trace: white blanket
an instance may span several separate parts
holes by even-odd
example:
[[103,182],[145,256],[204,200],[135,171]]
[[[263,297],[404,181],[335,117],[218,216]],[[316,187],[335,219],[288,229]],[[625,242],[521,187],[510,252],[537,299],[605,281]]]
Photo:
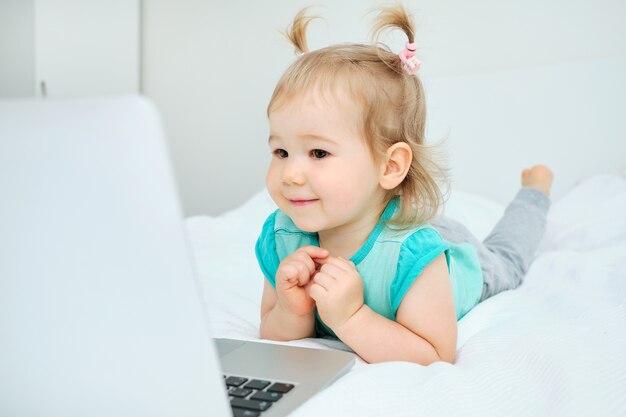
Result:
[[[480,304],[459,322],[457,360],[455,364],[436,363],[426,367],[403,362],[369,365],[360,360],[350,372],[296,410],[293,416],[423,416],[544,416],[626,416],[626,219],[626,180],[616,176],[596,176],[581,183],[553,205],[548,218],[548,229],[537,256],[520,288],[503,293]],[[263,279],[254,255],[254,244],[265,218],[275,207],[263,191],[237,209],[218,217],[195,217],[187,219],[186,224],[205,296],[210,302],[209,314],[214,336],[258,340],[259,313]],[[480,238],[485,236],[501,214],[504,207],[477,196],[455,190],[446,208],[446,214],[461,221]],[[346,348],[342,343],[308,339],[288,344],[326,348]]]

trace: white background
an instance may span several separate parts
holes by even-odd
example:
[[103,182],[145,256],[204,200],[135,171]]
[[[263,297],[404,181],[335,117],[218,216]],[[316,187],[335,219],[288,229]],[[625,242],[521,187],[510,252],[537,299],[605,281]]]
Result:
[[100,95],[138,93],[140,89],[140,57],[141,0],[0,0],[0,97],[43,97],[58,98]]
[[45,81],[47,94],[51,97],[64,97],[82,95],[120,94],[139,91],[140,63],[139,55],[140,5],[139,0],[35,0],[35,88],[38,95],[42,94],[40,84]]
[[34,1],[14,0],[0,0],[0,97],[29,96],[34,95],[34,36]]

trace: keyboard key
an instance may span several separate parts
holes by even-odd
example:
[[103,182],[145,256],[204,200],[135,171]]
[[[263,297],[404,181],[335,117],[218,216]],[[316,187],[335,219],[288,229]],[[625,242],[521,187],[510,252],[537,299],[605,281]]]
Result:
[[246,384],[244,388],[247,388],[257,390],[262,390],[264,389],[272,383],[269,381],[253,379],[247,384]]
[[260,412],[255,411],[236,408],[232,408],[233,413],[234,417],[258,417],[260,416]]
[[230,376],[232,377],[230,377],[226,378],[225,382],[227,386],[239,387],[243,384],[249,380],[247,378]]
[[243,398],[246,397],[254,391],[252,389],[236,388],[232,388],[228,391],[228,395],[234,396],[235,397],[239,397]]
[[261,401],[249,400],[238,398],[233,398],[231,401],[231,406],[234,408],[239,408],[248,409],[256,411],[264,411],[271,407],[272,403],[267,401]]
[[279,383],[275,383],[266,390],[268,391],[283,393],[286,393],[290,391],[290,390],[294,388],[294,384]]
[[277,392],[271,392],[259,391],[249,398],[252,400],[267,401],[275,402],[281,398],[284,395]]

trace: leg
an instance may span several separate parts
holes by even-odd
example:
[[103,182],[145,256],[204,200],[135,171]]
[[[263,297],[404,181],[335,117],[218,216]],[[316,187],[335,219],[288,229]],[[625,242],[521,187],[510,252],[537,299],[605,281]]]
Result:
[[538,164],[530,169],[523,169],[521,176],[521,182],[523,187],[506,209],[503,216],[483,242],[485,250],[479,251],[485,259],[483,270],[484,283],[483,288],[482,301],[501,292],[518,287],[521,283],[535,255],[538,246],[545,232],[547,212],[550,206],[549,198],[553,175],[549,168]]
[[522,183],[523,187],[506,209],[503,216],[486,239],[481,243],[462,225],[452,220],[441,217],[433,220],[432,224],[441,234],[443,238],[453,243],[469,242],[476,248],[480,261],[484,281],[481,301],[506,290],[514,289],[520,285],[534,257],[536,251],[545,231],[546,217],[550,205],[550,201],[548,197],[552,180],[552,172],[546,167],[540,165],[522,172]]
[[484,279],[482,301],[503,291],[517,288],[521,283],[535,255],[538,246],[545,232],[547,214],[550,204],[550,200],[546,195],[534,188],[523,187],[506,209],[503,216],[483,242],[483,248],[479,252]]

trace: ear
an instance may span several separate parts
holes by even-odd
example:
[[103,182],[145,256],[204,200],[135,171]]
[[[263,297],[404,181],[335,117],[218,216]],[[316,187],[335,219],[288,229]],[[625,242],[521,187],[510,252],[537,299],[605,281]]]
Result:
[[379,183],[382,188],[387,190],[391,190],[397,187],[405,178],[411,165],[413,155],[410,146],[406,143],[402,142],[398,142],[388,148],[381,169],[382,174]]

